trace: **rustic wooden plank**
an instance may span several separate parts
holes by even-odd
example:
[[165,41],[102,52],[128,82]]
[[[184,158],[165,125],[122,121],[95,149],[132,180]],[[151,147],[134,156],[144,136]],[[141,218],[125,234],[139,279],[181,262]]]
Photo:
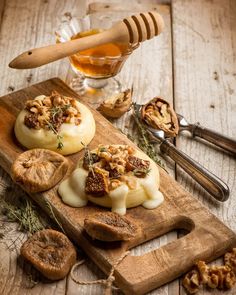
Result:
[[5,1],[1,1],[0,4],[0,29],[1,31],[1,27],[3,19],[5,5]]
[[[236,49],[236,5],[235,1],[224,0],[204,1],[205,0],[196,1],[174,0],[172,12],[174,47],[174,93],[176,110],[180,113],[184,114],[189,121],[194,123],[198,121],[205,126],[223,133],[236,139],[236,118],[235,114],[236,106],[235,97],[236,85],[235,81],[236,75],[235,71],[236,63],[235,55]],[[199,140],[180,135],[177,142],[178,147],[184,151],[228,183],[231,193],[229,200],[222,204],[218,203],[213,200],[191,179],[179,170],[177,176],[178,181],[183,185],[212,211],[216,215],[226,224],[234,230],[236,229],[236,201],[235,197],[236,193],[236,181],[235,176],[236,170],[235,159],[231,156],[219,149],[215,149],[213,146],[206,144]],[[198,294],[211,294],[211,292],[203,291]],[[235,288],[229,293],[230,294],[235,294]],[[215,294],[219,294],[215,290]]]
[[[43,1],[39,0],[33,1],[19,1],[11,0],[9,1],[0,1],[0,15],[3,15],[2,9],[4,8],[4,18],[0,24],[0,54],[5,57],[2,59],[0,75],[1,83],[0,93],[3,94],[32,84],[50,77],[59,76],[62,78],[66,77],[69,67],[66,59],[39,69],[20,71],[9,69],[7,65],[12,58],[27,49],[55,42],[54,31],[70,11],[71,14],[82,15],[86,13],[86,3],[84,0],[56,1],[57,0]],[[18,242],[18,248],[13,248],[11,252],[7,247],[10,243],[9,239],[8,243],[5,238],[3,243],[0,244],[0,264],[1,274],[4,274],[0,278],[0,293],[5,295],[10,293],[19,295],[28,294],[45,294],[49,295],[56,294],[65,294],[67,289],[67,279],[57,282],[50,283],[40,282],[32,288],[32,284],[28,275],[22,271],[21,267],[17,260],[20,244]],[[2,169],[0,169],[1,183],[2,186],[12,186],[14,195],[18,196],[19,188],[13,185],[10,179]],[[16,239],[19,234],[16,230],[17,225],[9,223],[7,224],[10,234],[6,235],[11,239]]]
[[[8,61],[20,52],[34,46],[39,46],[50,42],[54,42],[54,36],[51,34],[64,13],[69,13],[77,15],[79,11],[83,15],[81,7],[85,2],[71,1],[67,3],[60,1],[60,5],[54,1],[42,3],[36,2],[33,7],[29,2],[20,3],[16,1],[12,2],[8,0],[9,4],[7,10],[9,17],[5,20],[3,35],[0,37],[5,39],[6,33],[10,40],[1,47],[2,52],[7,52],[6,63],[4,66],[4,79],[2,84],[1,93],[5,93],[7,89],[11,90],[13,87],[17,89],[41,80],[45,77],[59,76],[63,79],[68,76],[69,66],[66,60],[60,61],[56,64],[46,66],[39,69],[24,71],[16,71],[7,69],[7,65]],[[148,61],[149,68],[144,69],[145,75],[154,76],[156,85],[152,84],[153,89],[151,90],[149,85],[145,85],[145,91],[149,90],[149,94],[144,98],[148,99],[152,96],[161,93],[169,96],[170,101],[172,100],[171,63],[171,45],[166,47],[166,43],[170,43],[170,24],[169,9],[166,7],[163,13],[167,24],[168,34],[152,46],[147,46],[142,52],[142,62],[139,61],[140,54],[133,58],[133,62],[129,61],[128,68],[128,75],[124,75],[124,87],[129,86],[126,79],[132,77],[132,74],[137,72],[133,63],[139,64],[139,69],[142,63],[147,63],[146,58],[146,50],[150,50],[155,47],[158,54],[155,56],[156,68],[161,70],[156,74],[152,67],[152,60],[150,57]],[[25,29],[23,39],[22,31],[18,27],[14,28],[9,32],[10,25],[16,17],[19,10],[25,15],[19,21]],[[158,238],[152,242],[153,246],[157,246],[175,238],[176,234],[171,234],[161,238],[160,242]],[[129,124],[129,116],[117,123],[118,127],[123,127],[123,131]],[[142,82],[142,74],[137,73],[136,78],[139,90],[143,87]],[[14,40],[18,40],[19,45],[13,48],[7,49]],[[38,38],[35,42],[31,37],[36,35],[36,29]],[[28,40],[27,44],[20,42],[22,39]],[[50,15],[57,15],[56,21]],[[142,93],[138,95],[141,103],[142,97]],[[91,288],[91,294],[97,289]],[[163,287],[158,293],[163,294]],[[37,19],[37,28],[34,20]],[[169,291],[166,289],[165,294]],[[53,14],[49,12],[53,10]],[[142,251],[141,247],[138,251]],[[68,289],[70,293],[72,289]],[[142,248],[145,252],[145,247]],[[88,287],[86,290],[90,290]]]
[[[182,228],[190,232],[187,236],[140,256],[129,255],[122,260],[114,273],[116,282],[126,294],[143,294],[174,279],[190,268],[197,259],[202,259],[208,261],[218,257],[236,245],[236,235],[208,211],[188,193],[183,190],[180,185],[171,178],[164,170],[160,169],[160,189],[166,199],[161,206],[152,210],[146,210],[140,206],[127,210],[126,215],[131,218],[139,225],[140,229],[132,240],[114,245],[94,242],[85,235],[83,229],[84,220],[87,216],[105,210],[90,204],[82,208],[72,208],[63,203],[57,192],[58,184],[52,189],[41,194],[30,194],[31,198],[41,206],[43,210],[48,211],[47,202],[51,205],[55,214],[69,237],[82,248],[95,263],[108,275],[112,264],[127,250],[146,241],[177,228]],[[54,89],[63,95],[77,97],[60,79],[52,79],[0,98],[0,106],[2,114],[0,125],[4,132],[0,141],[0,164],[7,172],[14,160],[22,150],[13,140],[11,131],[14,125],[14,117],[28,97],[34,97],[41,94],[49,95]],[[96,133],[90,145],[91,150],[101,144],[134,144],[119,132],[103,117],[99,113],[92,110],[96,123]],[[69,173],[83,154],[79,153],[69,156]]]
[[73,0],[69,1],[63,0],[59,2],[55,0],[46,1],[37,0],[33,2],[29,0],[24,1],[16,0],[6,1],[5,8],[5,15],[0,34],[0,38],[2,41],[0,45],[0,53],[4,58],[1,65],[2,70],[0,74],[1,84],[0,95],[10,91],[19,89],[48,78],[58,76],[64,80],[69,69],[69,65],[66,59],[61,60],[52,64],[41,67],[36,69],[21,71],[8,68],[8,63],[16,56],[27,49],[55,43],[55,37],[54,32],[59,26],[62,20],[70,13],[73,15],[84,15],[86,10],[86,2],[83,0]]
[[[123,86],[123,89],[130,88],[133,84],[134,88],[134,100],[139,103],[143,103],[147,101],[151,98],[157,95],[161,95],[171,102],[173,98],[172,93],[172,60],[171,49],[172,45],[171,36],[170,11],[170,7],[166,5],[157,5],[155,2],[155,6],[163,16],[165,21],[166,27],[164,34],[156,39],[142,44],[140,48],[130,56],[123,69],[117,77]],[[176,232],[172,232],[159,238],[156,238],[151,241],[137,247],[131,250],[131,254],[141,255],[149,250],[157,248],[175,239],[176,239]],[[117,120],[113,120],[112,123],[124,132],[127,133],[133,134],[134,128],[130,113]],[[178,289],[178,281],[175,281],[165,287],[163,287],[150,293],[151,294],[175,294]],[[107,5],[103,5],[99,4],[89,5],[88,13],[100,11]],[[113,10],[119,13],[116,8],[121,8],[122,4],[117,3],[114,5],[109,2],[109,11]],[[167,163],[170,174],[173,175],[173,163]],[[144,10],[148,9],[153,1],[145,2]],[[137,10],[132,3],[136,1],[131,1],[130,8],[132,13]],[[123,7],[121,10],[124,13],[127,9]],[[67,80],[69,83],[70,76],[68,76]]]
[[[130,88],[133,84],[134,90],[134,100],[139,103],[144,103],[155,96],[160,95],[166,98],[171,103],[173,102],[172,87],[172,54],[171,50],[172,46],[171,33],[170,6],[166,5],[157,5],[157,2],[153,1],[146,2],[142,1],[143,9],[147,11],[151,5],[158,10],[164,18],[165,24],[165,30],[163,34],[157,38],[142,44],[129,58],[120,74],[117,77],[123,86],[123,89]],[[165,244],[176,239],[177,235],[175,231],[159,238],[156,238],[142,245],[138,246],[131,250],[131,253],[135,255],[141,255],[152,249],[156,249]],[[129,113],[117,120],[111,122],[125,133],[133,134],[135,127],[131,118],[131,114]],[[167,286],[157,289],[149,294],[176,294],[178,291],[178,281],[174,281]],[[105,4],[97,4],[92,6],[92,3],[89,7],[88,13],[93,9],[106,10]],[[167,167],[170,174],[174,177],[173,162],[167,162]],[[115,6],[109,3],[109,10],[115,10],[119,7],[124,9],[124,5],[116,3]],[[132,5],[134,1],[131,1],[130,7],[133,7],[131,11],[133,13],[138,10]]]

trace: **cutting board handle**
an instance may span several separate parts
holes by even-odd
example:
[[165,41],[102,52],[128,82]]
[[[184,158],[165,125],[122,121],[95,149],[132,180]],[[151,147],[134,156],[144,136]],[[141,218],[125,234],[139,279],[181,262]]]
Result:
[[234,235],[226,241],[219,241],[217,235],[214,236],[210,235],[208,230],[203,228],[193,229],[192,232],[181,238],[141,256],[127,256],[120,264],[117,269],[119,276],[115,279],[119,281],[119,286],[125,286],[126,294],[137,294],[135,295],[143,294],[168,282],[171,281],[191,268],[196,261],[203,260],[207,261],[207,257],[214,259],[224,254],[227,248],[229,251],[236,243],[236,239]]

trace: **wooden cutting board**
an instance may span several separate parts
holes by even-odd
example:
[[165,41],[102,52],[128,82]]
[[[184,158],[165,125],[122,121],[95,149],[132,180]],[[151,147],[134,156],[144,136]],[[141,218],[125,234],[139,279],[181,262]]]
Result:
[[[174,279],[190,269],[196,260],[210,261],[222,255],[236,245],[236,235],[198,201],[187,192],[171,177],[160,168],[161,184],[161,190],[165,197],[164,201],[161,206],[153,210],[147,210],[140,206],[127,211],[127,215],[138,223],[141,229],[135,238],[128,242],[104,243],[91,240],[83,229],[84,218],[96,212],[106,210],[92,205],[81,208],[72,208],[63,203],[57,193],[58,186],[42,194],[31,194],[32,198],[46,211],[48,210],[47,202],[49,202],[55,214],[70,238],[82,248],[88,255],[107,275],[111,267],[122,254],[129,249],[146,241],[164,234],[172,230],[181,228],[187,230],[189,234],[160,248],[141,256],[134,256],[128,255],[117,267],[115,273],[115,283],[127,294],[143,294]],[[69,96],[78,97],[78,95],[59,79],[54,78],[7,95],[0,98],[0,165],[9,173],[12,163],[23,150],[17,143],[15,139],[13,129],[16,116],[23,107],[25,100],[41,94],[49,95],[53,89],[60,93]],[[91,110],[96,121],[96,135],[89,146],[92,150],[99,144],[133,144],[109,122],[95,110]],[[70,172],[73,168],[82,153],[78,153],[70,157]]]

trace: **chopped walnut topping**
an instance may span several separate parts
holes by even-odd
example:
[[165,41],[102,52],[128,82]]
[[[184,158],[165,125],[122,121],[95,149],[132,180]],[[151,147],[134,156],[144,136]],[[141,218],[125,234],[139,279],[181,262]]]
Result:
[[168,102],[161,98],[157,97],[156,97],[152,99],[152,100],[142,107],[142,111],[141,112],[142,118],[147,124],[156,129],[160,129],[164,131],[166,135],[167,136],[174,137],[178,134],[179,128],[178,120],[175,112]]
[[[84,154],[83,164],[83,168],[90,171],[88,178],[87,191],[93,194],[96,194],[96,190],[99,197],[104,187],[106,187],[103,183],[105,180],[108,184],[108,191],[113,190],[124,183],[131,189],[136,189],[137,185],[137,181],[136,177],[146,177],[149,171],[150,162],[139,158],[134,156],[133,155],[135,151],[132,147],[128,146],[116,146],[113,145],[109,146],[99,146],[95,154],[88,151]],[[91,176],[92,169],[102,175],[98,177],[101,178],[101,189],[95,190],[89,188],[92,186],[93,180]],[[105,179],[104,181],[103,176]]]
[[31,100],[26,101],[25,109],[29,112],[25,116],[24,120],[24,124],[29,128],[40,129],[40,128],[49,129],[54,129],[54,131],[58,131],[63,123],[72,123],[78,126],[81,122],[81,115],[76,103],[75,99],[67,97],[61,95],[54,90],[51,95],[43,98],[38,98]]

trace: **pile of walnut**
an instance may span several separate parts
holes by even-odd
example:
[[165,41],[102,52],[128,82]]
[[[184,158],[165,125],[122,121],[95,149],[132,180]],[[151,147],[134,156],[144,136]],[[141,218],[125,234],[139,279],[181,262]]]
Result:
[[236,248],[232,248],[234,249],[230,252],[225,254],[224,261],[225,265],[221,266],[207,266],[204,261],[200,261],[196,263],[195,268],[185,275],[183,281],[183,285],[189,294],[194,294],[199,291],[201,286],[206,286],[213,289],[226,290],[232,288],[236,282]]
[[166,136],[169,137],[174,137],[178,134],[179,130],[178,118],[174,110],[170,105],[168,102],[161,98],[157,97],[156,97],[142,107],[141,114],[143,120],[150,126],[156,129],[160,129],[164,131]]
[[81,115],[74,98],[65,97],[61,95],[54,90],[51,95],[52,96],[47,96],[43,98],[38,98],[31,100],[27,100],[25,108],[29,113],[24,117],[24,123],[28,128],[41,129],[41,128],[46,129],[53,129],[57,132],[63,123],[72,123],[76,125],[79,125],[81,121]]
[[130,109],[132,102],[132,90],[128,89],[123,92],[117,94],[110,98],[106,100],[99,106],[97,110],[101,112],[104,116],[112,118],[118,118],[120,117]]
[[85,184],[85,193],[93,195],[97,197],[102,196],[110,191],[115,189],[121,185],[122,183],[126,183],[130,189],[136,189],[136,183],[135,177],[145,177],[149,172],[150,161],[145,160],[141,159],[133,155],[135,151],[132,147],[128,146],[116,146],[100,146],[96,153],[91,153],[88,149],[86,152],[83,159],[83,168],[89,171]]

